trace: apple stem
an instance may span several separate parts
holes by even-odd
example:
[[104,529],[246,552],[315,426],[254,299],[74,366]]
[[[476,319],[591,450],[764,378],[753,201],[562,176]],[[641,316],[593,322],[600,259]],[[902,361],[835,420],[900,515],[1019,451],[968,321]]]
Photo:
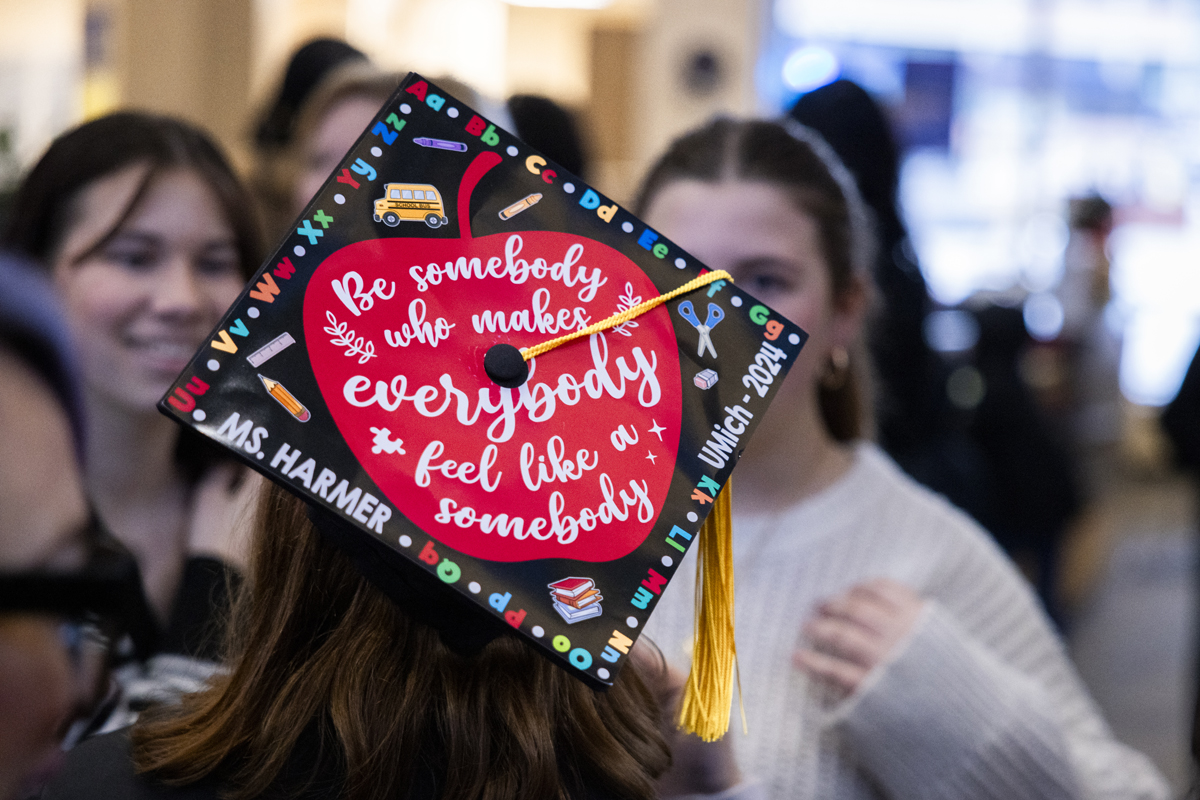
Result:
[[460,237],[463,241],[469,241],[472,237],[470,222],[469,204],[472,193],[485,174],[502,161],[501,157],[498,153],[488,150],[479,153],[467,168],[461,180],[458,191],[457,202]]

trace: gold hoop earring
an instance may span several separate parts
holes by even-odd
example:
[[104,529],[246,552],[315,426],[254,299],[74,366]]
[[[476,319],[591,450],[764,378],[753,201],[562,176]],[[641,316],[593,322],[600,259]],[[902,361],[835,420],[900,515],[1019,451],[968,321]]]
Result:
[[848,380],[850,372],[850,355],[848,349],[839,345],[832,348],[829,354],[828,363],[821,379],[821,386],[828,390],[837,390],[842,388]]

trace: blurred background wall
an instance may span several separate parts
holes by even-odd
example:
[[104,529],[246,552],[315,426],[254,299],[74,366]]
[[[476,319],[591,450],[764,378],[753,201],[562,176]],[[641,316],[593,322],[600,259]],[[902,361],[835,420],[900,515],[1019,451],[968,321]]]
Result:
[[640,169],[674,134],[718,110],[750,114],[761,107],[753,76],[770,15],[765,0],[587,0],[530,4],[497,0],[44,0],[0,0],[0,131],[8,131],[12,156],[5,178],[33,160],[56,131],[117,106],[146,108],[179,115],[209,127],[244,165],[251,117],[274,90],[287,59],[301,43],[318,36],[345,38],[383,68],[453,76],[498,100],[519,92],[545,95],[582,114],[596,166],[596,182],[618,198],[627,196]]

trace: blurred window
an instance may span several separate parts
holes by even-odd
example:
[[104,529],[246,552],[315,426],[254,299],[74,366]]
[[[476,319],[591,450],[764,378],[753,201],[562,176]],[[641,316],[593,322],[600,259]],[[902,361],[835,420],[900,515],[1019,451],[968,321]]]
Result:
[[[794,75],[800,54],[822,53],[836,74],[819,74],[820,82],[844,77],[863,86],[886,106],[905,150],[899,195],[908,232],[933,299],[950,308],[979,293],[1033,298],[1026,317],[1041,338],[1055,338],[1065,320],[1052,299],[1065,291],[1068,198],[1099,194],[1115,207],[1117,227],[1107,245],[1111,291],[1106,306],[1095,308],[1087,336],[1119,351],[1121,388],[1126,398],[1138,404],[1160,405],[1174,396],[1200,335],[1200,272],[1193,267],[1200,244],[1200,51],[1200,4],[1188,0],[868,0],[772,0],[774,23],[757,71],[761,105],[786,110],[801,93]],[[962,332],[950,316],[935,323],[929,333],[955,344]]]

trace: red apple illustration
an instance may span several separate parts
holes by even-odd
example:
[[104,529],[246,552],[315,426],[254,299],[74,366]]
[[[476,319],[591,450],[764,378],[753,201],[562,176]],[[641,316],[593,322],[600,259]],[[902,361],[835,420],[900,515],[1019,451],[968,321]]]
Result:
[[499,343],[527,348],[598,321],[628,306],[630,298],[650,299],[659,291],[634,261],[602,242],[563,232],[527,231],[472,237],[468,228],[470,195],[482,176],[500,157],[485,151],[468,167],[457,192],[460,239],[385,238],[349,244],[323,261],[309,280],[303,311],[308,352],[318,385],[339,429],[358,461],[396,509],[440,542],[475,557],[505,562],[557,557],[596,562],[624,557],[644,541],[662,510],[676,462],[681,414],[681,383],[675,334],[665,305],[637,318],[637,326],[578,339],[533,359],[527,380],[518,389],[499,386],[484,370],[485,355]]

